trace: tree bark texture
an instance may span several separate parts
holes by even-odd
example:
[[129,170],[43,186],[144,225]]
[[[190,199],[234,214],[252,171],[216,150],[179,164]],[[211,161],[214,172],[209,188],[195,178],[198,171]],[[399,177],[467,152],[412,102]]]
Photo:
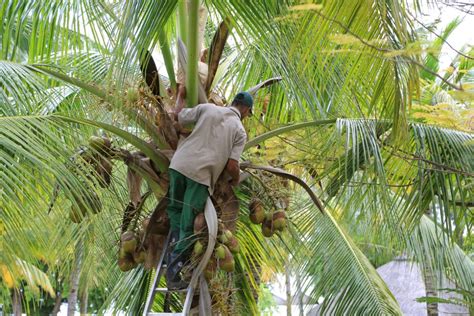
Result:
[[74,316],[76,308],[78,296],[79,283],[81,267],[82,257],[82,243],[80,240],[76,246],[76,250],[74,262],[71,273],[70,278],[70,293],[68,299],[68,309],[67,316]]
[[[428,264],[422,265],[423,267],[423,277],[425,285],[426,296],[429,297],[437,297],[438,295],[434,282],[433,272],[431,268]],[[438,314],[438,303],[434,302],[427,302],[427,315],[430,316],[437,316]]]
[[22,314],[22,310],[21,293],[19,288],[14,287],[12,290],[12,304],[13,314],[16,316],[21,316]]
[[287,316],[291,316],[292,306],[291,284],[290,276],[291,278],[290,263],[288,257],[285,264],[285,273],[286,293],[286,298],[287,312]]

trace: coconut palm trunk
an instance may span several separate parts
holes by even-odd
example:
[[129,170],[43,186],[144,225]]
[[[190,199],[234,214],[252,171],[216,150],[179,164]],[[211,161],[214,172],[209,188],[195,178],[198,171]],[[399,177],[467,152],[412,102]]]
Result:
[[88,299],[89,295],[88,291],[88,287],[86,284],[83,289],[80,292],[80,299],[79,297],[80,303],[80,314],[83,315],[87,315],[88,313]]
[[292,312],[292,303],[291,284],[291,273],[290,262],[288,258],[287,259],[285,263],[285,278],[286,300],[287,316],[291,316]]
[[82,261],[83,253],[82,242],[79,241],[76,245],[74,259],[71,273],[70,274],[70,287],[68,299],[68,307],[67,316],[74,316],[76,310],[77,302],[78,304],[79,285],[81,270]]
[[51,310],[51,315],[54,316],[55,316],[59,313],[62,302],[62,293],[58,291],[56,294],[55,302],[52,312]]
[[15,287],[11,291],[12,303],[12,307],[13,315],[17,316],[21,316],[22,314],[22,302],[21,293],[20,289]]
[[[428,297],[438,297],[438,293],[436,289],[435,283],[435,279],[433,274],[433,270],[427,265],[422,265],[422,269],[423,279],[425,287],[425,296]],[[428,316],[435,316],[439,315],[438,304],[438,302],[434,301],[429,301],[431,302],[426,302],[427,312]]]

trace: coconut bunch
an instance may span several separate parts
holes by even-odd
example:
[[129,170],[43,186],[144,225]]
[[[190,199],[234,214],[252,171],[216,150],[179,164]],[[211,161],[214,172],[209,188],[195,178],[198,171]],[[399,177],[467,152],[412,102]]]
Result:
[[257,198],[253,198],[249,204],[249,218],[252,223],[257,225],[261,225],[262,234],[266,237],[271,237],[277,231],[283,232],[286,229],[287,223],[286,213],[283,209],[269,212],[265,212],[264,206],[261,200]]
[[155,267],[161,253],[163,244],[169,230],[169,220],[164,212],[165,216],[161,216],[155,221],[154,225],[150,225],[151,218],[147,217],[142,220],[140,228],[137,233],[132,229],[121,234],[118,258],[118,267],[124,272],[128,271],[136,267],[140,264],[144,264],[145,268],[149,269]]
[[[81,149],[78,154],[80,158],[78,161],[76,158],[76,163],[81,164],[86,167],[94,170],[93,174],[100,186],[104,188],[110,185],[113,164],[110,159],[113,150],[110,139],[103,137],[93,136],[89,138],[88,146],[85,150]],[[97,193],[88,191],[84,192],[80,191],[80,194],[75,194],[69,214],[70,219],[75,223],[80,223],[83,218],[87,216],[89,211],[95,214],[99,213],[102,208],[102,204]]]
[[[235,261],[233,255],[239,252],[240,248],[238,240],[229,229],[228,230],[221,220],[219,220],[217,241],[214,251],[214,255],[210,259],[204,271],[204,275],[208,280],[212,279],[218,269],[227,272],[233,272],[235,268]],[[201,213],[195,218],[194,227],[194,234],[198,237],[194,245],[192,256],[194,262],[199,262],[207,246],[208,234],[206,221],[203,213]]]
[[121,271],[125,272],[130,270],[138,266],[138,264],[145,262],[146,254],[144,249],[140,249],[139,245],[138,238],[134,231],[126,231],[121,235],[120,240],[120,248],[119,252],[118,265]]

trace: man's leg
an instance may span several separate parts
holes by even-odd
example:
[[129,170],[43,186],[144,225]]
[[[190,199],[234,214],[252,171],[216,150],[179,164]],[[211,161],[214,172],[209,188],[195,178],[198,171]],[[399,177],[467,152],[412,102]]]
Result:
[[194,221],[197,214],[203,211],[208,197],[209,196],[208,187],[202,184],[196,182],[186,177],[186,190],[184,195],[183,206],[180,223],[181,223],[180,230],[180,242],[176,245],[175,251],[180,254],[190,251],[194,241],[193,235]]
[[186,188],[186,177],[180,173],[172,169],[169,169],[169,176],[170,180],[168,192],[168,203],[166,211],[170,220],[170,227],[171,231],[180,231],[181,217],[183,206],[184,195]]
[[179,241],[170,256],[170,263],[166,272],[167,285],[169,289],[180,289],[184,288],[189,284],[181,279],[180,274],[181,270],[188,258],[187,258],[192,245],[191,239],[193,234],[194,219],[196,214],[203,211],[208,195],[207,186],[198,183],[186,177],[186,190],[184,194],[183,207],[181,214],[180,225],[180,236]]

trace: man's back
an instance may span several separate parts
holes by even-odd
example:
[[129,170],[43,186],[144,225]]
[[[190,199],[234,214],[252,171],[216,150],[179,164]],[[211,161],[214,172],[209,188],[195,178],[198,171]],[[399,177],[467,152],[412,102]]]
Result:
[[194,108],[182,110],[179,116],[179,123],[183,125],[194,123],[196,124],[191,135],[180,143],[169,167],[181,173],[187,177],[197,182],[208,186],[211,194],[215,183],[223,170],[229,158],[233,159],[238,161],[246,141],[246,134],[240,119],[240,113],[235,107],[220,107],[213,104],[200,104]]

